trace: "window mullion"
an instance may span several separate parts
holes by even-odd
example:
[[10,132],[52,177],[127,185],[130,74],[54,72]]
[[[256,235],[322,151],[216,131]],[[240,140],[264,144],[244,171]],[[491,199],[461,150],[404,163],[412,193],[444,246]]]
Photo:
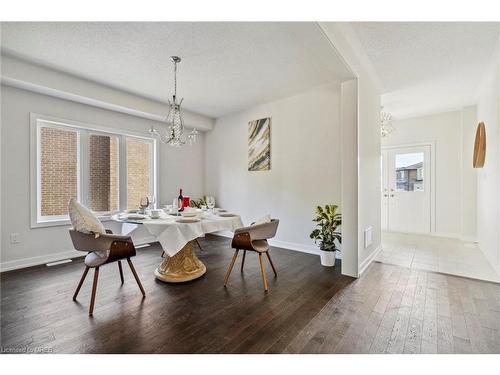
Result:
[[155,208],[160,207],[160,198],[158,195],[158,178],[157,174],[158,168],[158,160],[156,156],[157,154],[157,142],[153,140],[151,145],[150,164],[150,174],[151,178],[150,181],[150,185],[152,190],[152,194],[155,198]]

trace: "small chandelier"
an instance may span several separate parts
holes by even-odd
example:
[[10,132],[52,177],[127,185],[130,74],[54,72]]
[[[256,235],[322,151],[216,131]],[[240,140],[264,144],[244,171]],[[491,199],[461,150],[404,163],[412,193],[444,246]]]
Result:
[[152,136],[160,140],[160,142],[176,147],[179,147],[187,144],[191,145],[197,141],[198,131],[194,129],[186,135],[185,132],[181,111],[181,105],[183,101],[183,97],[180,101],[177,101],[177,64],[181,62],[181,58],[177,56],[171,56],[171,60],[174,65],[174,92],[171,100],[168,101],[169,105],[169,110],[165,120],[166,124],[166,128],[165,131],[158,131],[152,126],[149,132]]
[[382,106],[381,110],[382,109],[380,114],[381,128],[381,136],[384,137],[388,136],[388,135],[394,131],[394,126],[392,125],[393,121],[393,119],[392,115],[388,112],[384,112]]

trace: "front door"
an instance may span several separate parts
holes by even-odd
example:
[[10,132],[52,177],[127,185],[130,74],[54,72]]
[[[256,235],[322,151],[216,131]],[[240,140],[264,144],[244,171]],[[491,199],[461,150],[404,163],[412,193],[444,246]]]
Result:
[[431,167],[430,159],[431,150],[429,145],[419,146],[389,147],[382,149],[382,229],[390,231],[418,233],[429,233],[431,229],[431,193],[430,189]]

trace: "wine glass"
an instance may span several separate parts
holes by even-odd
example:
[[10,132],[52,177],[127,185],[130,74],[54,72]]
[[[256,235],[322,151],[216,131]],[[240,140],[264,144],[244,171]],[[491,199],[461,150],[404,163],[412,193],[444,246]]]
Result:
[[155,202],[156,204],[156,199],[155,195],[152,195],[149,199],[149,203],[150,209],[155,209],[156,207]]
[[211,196],[208,196],[206,200],[207,201],[207,205],[208,207],[212,212],[213,214],[213,210],[215,206],[215,198]]
[[145,213],[145,209],[149,206],[150,202],[148,197],[147,196],[145,197],[141,197],[139,207],[140,205],[141,211],[142,215],[143,214]]
[[172,206],[172,212],[174,215],[174,212],[177,217],[179,213],[179,208],[178,201],[177,199],[173,199]]

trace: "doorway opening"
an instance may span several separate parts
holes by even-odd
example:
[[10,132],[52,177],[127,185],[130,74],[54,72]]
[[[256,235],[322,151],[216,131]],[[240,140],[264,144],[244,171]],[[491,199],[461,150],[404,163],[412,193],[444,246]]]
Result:
[[420,270],[438,272],[491,281],[500,282],[500,277],[491,266],[476,243],[465,241],[461,238],[448,236],[436,231],[436,195],[436,182],[439,178],[436,173],[435,146],[433,142],[425,143],[383,146],[381,152],[381,204],[382,250],[375,259],[381,262],[410,268],[416,272]]

